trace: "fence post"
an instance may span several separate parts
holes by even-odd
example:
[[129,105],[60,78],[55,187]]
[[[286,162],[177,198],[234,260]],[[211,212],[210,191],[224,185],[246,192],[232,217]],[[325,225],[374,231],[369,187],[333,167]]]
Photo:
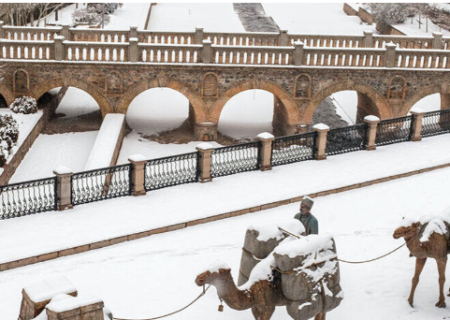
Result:
[[130,26],[129,36],[129,40],[131,38],[138,38],[138,33],[137,31],[138,27],[136,26]]
[[378,117],[371,115],[364,117],[364,123],[365,121],[368,125],[368,129],[366,135],[366,140],[365,142],[366,146],[366,150],[370,151],[372,150],[376,150],[376,145],[375,145],[377,129],[377,126],[380,121]]
[[139,57],[138,44],[138,38],[134,37],[133,38],[129,38],[129,62],[137,62]]
[[298,66],[302,65],[303,59],[303,52],[304,46],[303,42],[299,41],[297,41],[294,43],[294,47],[293,60],[294,65]]
[[278,36],[278,46],[287,46],[289,45],[288,32],[287,30],[280,30],[280,32]]
[[60,211],[67,209],[73,209],[71,194],[72,190],[72,183],[71,178],[73,174],[72,169],[62,166],[60,166],[53,171],[57,178],[56,192],[57,204],[57,209]]
[[262,171],[271,170],[272,168],[271,164],[272,148],[272,142],[275,138],[272,134],[265,132],[260,134],[257,137],[258,139],[261,143],[259,152],[260,156],[260,170]]
[[72,39],[71,40],[70,30],[70,26],[68,24],[64,24],[62,25],[61,36],[63,36],[65,40],[71,41]]
[[0,21],[0,39],[3,39],[4,37],[4,29],[3,31],[4,22],[2,21]]
[[55,36],[54,39],[54,46],[55,44],[54,53],[54,58],[56,61],[60,61],[64,59],[64,46],[63,42],[65,38],[63,37],[65,36]]
[[212,145],[208,143],[199,143],[201,144],[197,145],[196,149],[199,153],[198,165],[199,167],[199,181],[202,183],[213,181],[212,180],[210,173],[211,169],[212,153],[214,149]]
[[367,30],[365,31],[364,32],[363,42],[362,46],[365,48],[372,48],[373,46],[373,31],[371,30]]
[[326,158],[326,152],[325,154],[327,139],[327,132],[330,131],[330,127],[322,123],[320,123],[315,125],[314,124],[313,128],[317,133],[315,144],[315,155],[314,155],[316,160],[325,160]]
[[209,40],[203,40],[202,57],[202,62],[205,63],[211,63],[212,58],[211,41]]
[[193,38],[194,42],[193,44],[202,44],[203,40],[204,42],[204,37],[203,30],[205,30],[201,27],[197,27],[195,28],[194,39]]
[[131,173],[131,179],[130,183],[131,183],[132,192],[133,196],[138,196],[146,194],[145,185],[145,166],[147,162],[144,156],[138,154],[129,156],[128,161],[132,164]]
[[443,33],[439,32],[433,32],[432,34],[433,36],[432,49],[436,49],[439,50],[443,49],[443,40],[442,42]]
[[385,62],[385,66],[390,68],[395,66],[396,50],[397,45],[391,42],[392,43],[386,44]]
[[412,117],[411,132],[411,141],[421,141],[422,120],[425,113],[426,112],[419,108],[415,108],[415,111],[411,110]]

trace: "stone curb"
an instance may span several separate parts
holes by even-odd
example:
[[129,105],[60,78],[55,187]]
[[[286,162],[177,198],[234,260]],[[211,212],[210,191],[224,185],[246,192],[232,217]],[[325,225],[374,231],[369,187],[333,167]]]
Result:
[[[169,232],[197,225],[216,221],[245,214],[273,208],[301,201],[304,196],[300,196],[291,198],[248,208],[234,211],[199,219],[189,221],[167,226],[132,234],[74,247],[34,256],[0,264],[0,272],[21,267],[62,257],[102,248],[123,242],[135,240],[157,234]],[[308,194],[309,198],[314,198],[348,191],[385,182],[407,177],[440,169],[450,167],[450,163],[426,168],[382,178],[380,178],[333,189],[322,191],[316,193]]]

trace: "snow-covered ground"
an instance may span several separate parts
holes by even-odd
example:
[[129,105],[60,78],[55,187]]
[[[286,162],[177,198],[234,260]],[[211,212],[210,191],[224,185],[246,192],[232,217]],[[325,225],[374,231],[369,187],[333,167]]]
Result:
[[[99,110],[99,106],[92,96],[80,89],[73,87],[68,87],[67,91],[56,110],[56,113],[60,113],[65,115],[65,117],[74,117],[85,114],[91,113]],[[57,94],[62,87],[58,87],[49,91],[53,95]]]

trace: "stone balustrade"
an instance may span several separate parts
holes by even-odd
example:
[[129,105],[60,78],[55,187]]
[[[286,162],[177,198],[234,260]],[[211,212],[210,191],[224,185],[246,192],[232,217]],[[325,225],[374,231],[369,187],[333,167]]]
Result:
[[202,63],[202,45],[161,45],[143,44],[139,44],[138,47],[139,53],[138,62],[161,63]]
[[255,47],[237,46],[212,46],[212,55],[213,59],[212,63],[219,64],[240,64],[247,65],[245,64],[256,65],[291,65],[292,61],[293,47]]
[[324,35],[288,35],[289,43],[293,44],[298,41],[301,41],[305,46],[312,47],[337,48],[359,48],[363,47],[363,36],[346,36]]
[[304,48],[303,59],[301,65],[307,66],[340,67],[385,67],[385,60],[386,50],[380,49],[352,49],[332,48],[325,48],[321,49],[313,48]]
[[129,43],[109,43],[87,42],[64,41],[62,44],[64,48],[63,50],[64,54],[61,60],[70,61],[81,61],[104,62],[126,62],[130,61],[128,56],[129,48]]
[[[184,45],[189,45],[195,43],[194,39],[195,33],[189,32],[156,32],[142,31],[138,31],[138,36],[139,42],[150,44],[161,44]],[[196,44],[201,44],[201,40],[200,42]]]
[[121,43],[128,42],[130,37],[130,31],[120,30],[115,30],[93,29],[81,29],[71,28],[69,30],[70,34],[70,38],[68,37],[71,41],[92,42],[106,42]]

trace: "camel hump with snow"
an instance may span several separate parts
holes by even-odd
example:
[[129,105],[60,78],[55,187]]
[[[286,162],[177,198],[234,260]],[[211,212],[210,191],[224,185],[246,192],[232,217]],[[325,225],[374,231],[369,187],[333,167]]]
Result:
[[[338,306],[343,298],[343,292],[340,286],[339,267],[334,239],[330,236],[322,235],[313,235],[305,236],[305,230],[301,222],[296,219],[290,219],[278,224],[262,224],[249,226],[246,233],[240,266],[238,284],[234,283],[230,268],[224,263],[219,261],[210,266],[207,270],[197,276],[196,285],[210,284],[216,287],[219,298],[225,302],[230,308],[237,310],[251,309],[253,315],[256,320],[270,320],[276,306],[285,306],[289,315],[296,320],[306,320],[314,317],[315,320],[325,320],[325,314]],[[300,238],[293,237],[281,231],[280,228],[287,230]]]
[[[416,257],[415,273],[412,280],[412,285],[408,301],[411,306],[413,306],[415,290],[418,284],[420,275],[428,258],[436,259],[439,276],[439,299],[435,306],[441,308],[445,308],[446,306],[443,287],[445,282],[445,271],[447,260],[447,256],[450,251],[450,210],[447,209],[444,213],[438,216],[425,216],[416,221],[405,219],[401,222],[400,226],[394,231],[393,238],[398,239],[403,237],[412,256]],[[450,297],[450,288],[448,294]]]

